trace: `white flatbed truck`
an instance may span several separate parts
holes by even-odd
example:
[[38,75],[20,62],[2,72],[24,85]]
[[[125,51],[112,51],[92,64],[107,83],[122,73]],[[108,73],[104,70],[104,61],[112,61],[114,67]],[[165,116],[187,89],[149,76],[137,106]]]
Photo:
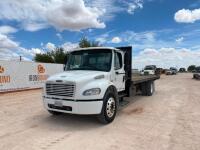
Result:
[[70,52],[68,60],[65,67],[64,72],[49,77],[45,84],[43,92],[43,100],[44,106],[51,114],[56,115],[62,113],[66,113],[84,115],[96,115],[99,120],[103,123],[107,124],[113,121],[115,117],[121,101],[124,97],[129,97],[135,95],[136,92],[141,91],[142,95],[149,96],[153,94],[155,90],[154,81],[160,77],[155,75],[139,76],[132,76],[132,47],[121,47],[117,48],[107,47],[92,47],[90,48],[83,48],[74,50]]

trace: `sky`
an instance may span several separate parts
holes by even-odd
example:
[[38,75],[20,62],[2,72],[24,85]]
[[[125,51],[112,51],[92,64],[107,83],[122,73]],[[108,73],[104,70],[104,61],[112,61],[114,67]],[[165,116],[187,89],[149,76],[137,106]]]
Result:
[[168,68],[173,66],[178,68],[183,67],[187,67],[192,64],[200,66],[200,0],[113,0],[8,0],[0,2],[0,60],[18,60],[20,55],[26,61],[32,61],[36,53],[44,53],[52,50],[56,47],[62,47],[67,51],[78,47],[78,42],[82,37],[86,37],[90,40],[99,42],[103,46],[115,47],[120,46],[133,46],[133,52],[132,56],[133,64],[133,68],[142,68],[146,65],[156,65],[159,67]]

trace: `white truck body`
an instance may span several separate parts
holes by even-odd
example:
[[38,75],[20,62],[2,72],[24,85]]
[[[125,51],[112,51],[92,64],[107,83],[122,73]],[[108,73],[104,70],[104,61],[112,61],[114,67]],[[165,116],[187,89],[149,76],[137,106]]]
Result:
[[[129,96],[132,75],[131,72],[132,48],[130,47],[118,49],[114,48],[106,47],[93,47],[91,48],[77,49],[71,52],[65,71],[50,77],[46,82],[43,92],[43,102],[45,107],[50,113],[54,114],[58,112],[74,114],[89,115],[93,114],[100,116],[101,122],[108,123],[113,121],[118,107],[120,97]],[[153,81],[158,78],[148,78],[143,81],[146,83],[151,83],[151,85],[148,84],[149,96],[153,94],[153,89],[149,89],[149,88],[153,88]],[[144,87],[140,78],[140,81],[136,83],[142,85],[136,87]],[[146,96],[147,94],[147,90],[143,90]],[[86,68],[81,69],[80,65],[86,67]],[[90,65],[96,65],[92,67]],[[86,63],[87,65],[83,64]]]
[[[73,109],[69,111],[65,110],[56,110],[57,111],[66,113],[79,114],[99,114],[101,111],[103,103],[103,98],[106,91],[108,87],[112,85],[116,87],[118,92],[125,90],[125,84],[123,80],[123,74],[119,75],[118,76],[115,72],[117,71],[121,73],[125,73],[123,64],[120,69],[115,70],[114,67],[114,59],[113,59],[112,58],[111,69],[109,72],[97,71],[81,70],[65,71],[62,73],[60,73],[50,77],[46,82],[46,84],[58,84],[57,87],[59,90],[57,95],[48,95],[46,91],[47,91],[47,87],[45,85],[44,89],[45,93],[44,91],[43,99],[45,108],[49,110],[53,110],[55,111],[55,109],[48,107],[49,103],[53,105],[57,103],[57,105],[69,106],[73,108]],[[67,95],[63,96],[59,96],[59,92],[62,92],[62,89],[59,89],[59,83],[60,85],[65,84],[71,84],[75,86],[73,93],[74,93],[73,96],[68,97]],[[93,88],[98,88],[101,90],[100,94],[96,95],[92,95],[86,96],[83,95],[83,92],[90,89],[95,89]],[[117,49],[109,48],[102,48],[104,49],[108,49],[112,51],[112,57],[114,58],[114,53],[115,55],[114,51],[121,54],[122,56],[122,62],[123,60],[123,52]],[[90,50],[99,49],[103,49],[101,48],[88,48],[84,49],[78,49],[73,51],[76,51]],[[61,81],[63,82],[58,82]]]

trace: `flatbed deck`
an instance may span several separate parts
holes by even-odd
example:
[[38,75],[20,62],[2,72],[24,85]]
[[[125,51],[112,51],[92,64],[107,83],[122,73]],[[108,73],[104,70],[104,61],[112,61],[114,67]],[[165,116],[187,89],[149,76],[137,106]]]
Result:
[[132,84],[137,84],[148,81],[152,81],[161,78],[157,75],[134,75],[136,74],[132,75]]

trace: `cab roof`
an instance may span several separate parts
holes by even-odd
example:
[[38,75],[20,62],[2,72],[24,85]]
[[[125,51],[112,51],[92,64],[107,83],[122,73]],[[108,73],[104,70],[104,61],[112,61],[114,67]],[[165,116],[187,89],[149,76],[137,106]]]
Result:
[[120,51],[122,50],[112,47],[89,47],[85,48],[79,48],[73,49],[69,52],[77,51],[86,50],[95,50],[102,49],[113,50]]

